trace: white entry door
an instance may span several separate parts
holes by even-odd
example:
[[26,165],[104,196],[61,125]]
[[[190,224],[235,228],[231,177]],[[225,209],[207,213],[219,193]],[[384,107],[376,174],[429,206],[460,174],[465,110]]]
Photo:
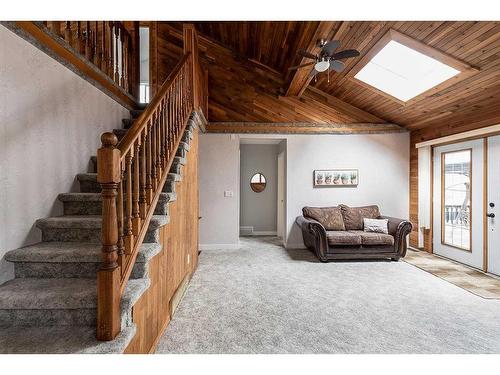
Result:
[[483,139],[478,139],[434,148],[433,201],[433,243],[434,253],[480,269],[483,269],[483,238],[484,198],[484,168]]
[[488,195],[487,202],[488,248],[487,271],[500,276],[500,136],[488,137]]

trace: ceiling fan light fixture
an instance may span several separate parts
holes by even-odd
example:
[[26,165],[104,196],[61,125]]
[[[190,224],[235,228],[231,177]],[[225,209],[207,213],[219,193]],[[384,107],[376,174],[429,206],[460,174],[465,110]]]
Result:
[[329,68],[330,64],[328,60],[321,60],[323,61],[318,61],[315,65],[315,70],[319,72],[323,72],[325,71]]

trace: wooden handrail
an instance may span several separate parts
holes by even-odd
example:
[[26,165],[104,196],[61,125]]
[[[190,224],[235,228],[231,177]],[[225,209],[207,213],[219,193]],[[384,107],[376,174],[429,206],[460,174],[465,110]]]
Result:
[[[102,188],[102,263],[98,275],[97,338],[101,340],[111,340],[120,332],[120,301],[146,234],[158,200],[185,130],[189,117],[193,110],[198,110],[194,105],[199,91],[199,65],[195,63],[196,47],[192,45],[185,52],[184,56],[167,78],[148,106],[136,120],[119,144],[113,133],[104,133],[101,138],[102,146],[98,151],[98,180]],[[188,40],[194,41],[195,37]]]

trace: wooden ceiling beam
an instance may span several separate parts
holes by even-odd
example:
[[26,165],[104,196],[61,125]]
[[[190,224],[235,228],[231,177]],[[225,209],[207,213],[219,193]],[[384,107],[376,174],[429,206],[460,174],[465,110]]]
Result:
[[[319,39],[324,39],[328,40],[332,38],[334,31],[335,22],[327,21],[323,21],[319,23],[313,36],[309,41],[305,49],[307,51],[315,55],[319,53],[320,49],[317,44]],[[312,78],[309,75],[310,69],[297,69],[294,74],[288,86],[285,91],[285,96],[301,96],[305,89],[309,84]],[[312,60],[303,57],[298,65],[310,62]]]
[[367,134],[390,133],[406,132],[406,129],[396,124],[388,123],[381,123],[377,124],[371,123],[282,123],[274,122],[270,123],[260,122],[210,122],[207,126],[207,132],[212,133],[233,133],[256,134]]

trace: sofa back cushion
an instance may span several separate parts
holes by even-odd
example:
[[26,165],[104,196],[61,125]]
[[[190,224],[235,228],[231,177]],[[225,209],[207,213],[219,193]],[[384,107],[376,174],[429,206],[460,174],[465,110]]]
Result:
[[341,210],[345,227],[345,230],[363,230],[363,219],[366,218],[377,219],[380,215],[379,208],[375,205],[359,207],[350,207],[346,205],[340,205]]
[[318,221],[324,226],[326,230],[333,231],[341,231],[345,230],[345,228],[342,213],[340,207],[304,207],[302,210],[304,216],[311,218]]

